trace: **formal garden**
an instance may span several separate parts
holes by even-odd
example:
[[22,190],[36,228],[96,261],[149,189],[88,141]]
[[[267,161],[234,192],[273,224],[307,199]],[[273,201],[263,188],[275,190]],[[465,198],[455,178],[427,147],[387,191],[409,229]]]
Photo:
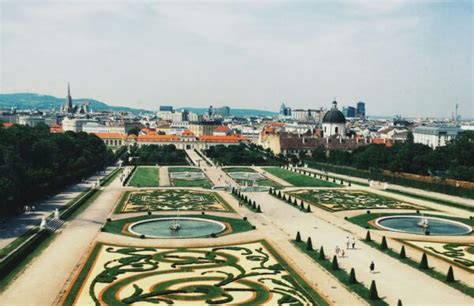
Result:
[[472,243],[436,242],[415,240],[403,240],[403,244],[404,243],[411,245],[421,250],[458,266],[467,270],[474,272],[474,244]]
[[232,179],[242,186],[266,186],[279,189],[283,186],[274,181],[269,179],[265,176],[252,168],[248,167],[228,167],[223,169]]
[[264,241],[243,244],[217,247],[193,248],[163,248],[108,245],[97,243],[65,297],[63,305],[84,305],[88,304],[117,305],[145,303],[160,304],[191,305],[216,304],[227,305],[231,304],[254,305],[270,304],[305,305],[328,305],[294,270]]
[[297,187],[339,187],[341,186],[333,182],[328,181],[319,179],[302,174],[290,171],[282,168],[274,167],[264,167],[263,170],[282,179],[286,181],[290,184]]
[[316,190],[299,190],[288,192],[290,195],[327,210],[336,212],[337,211],[363,209],[420,209],[420,207],[414,204],[406,203],[390,198],[370,193],[364,191],[345,189],[320,189]]
[[233,212],[233,210],[225,200],[216,192],[179,189],[163,189],[161,190],[127,191],[123,194],[115,211],[125,213],[145,211],[174,211],[178,210],[185,211],[208,211]]
[[181,187],[192,187],[211,188],[212,184],[210,181],[202,171],[201,169],[192,167],[169,167],[168,169],[170,180],[172,186]]
[[129,186],[140,187],[159,187],[159,168],[154,166],[139,166],[135,171],[132,176],[128,184]]

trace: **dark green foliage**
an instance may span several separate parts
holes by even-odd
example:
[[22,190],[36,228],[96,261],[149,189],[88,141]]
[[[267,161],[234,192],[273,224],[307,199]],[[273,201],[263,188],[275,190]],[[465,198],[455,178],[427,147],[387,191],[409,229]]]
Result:
[[339,267],[337,257],[338,256],[334,255],[332,261],[332,269],[335,270],[339,270]]
[[313,247],[311,237],[308,237],[307,241],[307,245],[306,249],[309,251],[312,251],[313,249]]
[[49,133],[49,126],[43,125],[35,127],[16,125],[6,129],[0,123],[0,217],[13,213],[21,212],[24,205],[30,205],[47,195],[53,194],[78,181],[91,175],[97,171],[102,169],[114,159],[113,153],[107,149],[102,140],[94,135],[70,132],[60,133]]
[[298,242],[301,242],[301,236],[299,231],[298,230],[296,237],[296,239],[294,239]]
[[324,260],[326,259],[323,246],[321,246],[319,252],[319,260]]
[[255,201],[252,203],[252,209],[254,210],[258,209],[257,208]]
[[138,165],[152,165],[156,164],[165,165],[185,165],[187,164],[185,151],[177,149],[175,145],[146,145],[140,147],[136,150],[134,163]]
[[253,165],[262,166],[281,165],[284,161],[284,157],[275,155],[269,150],[265,150],[261,147],[253,144],[248,145],[241,143],[240,145],[230,146],[219,145],[210,147],[205,153],[208,157],[222,165]]
[[306,211],[306,212],[310,213],[311,212],[311,208],[309,204],[308,205]]
[[447,282],[455,282],[454,273],[452,266],[450,266],[448,270],[447,276],[446,279]]
[[262,211],[260,205],[257,206],[257,211],[258,213],[262,213]]
[[349,283],[351,284],[355,284],[359,282],[357,281],[354,268],[351,268],[350,274],[349,277]]
[[397,303],[397,306],[402,306],[403,305],[401,300],[399,299]]
[[282,194],[281,191],[278,191],[278,196],[277,197],[281,199],[282,198]]
[[381,250],[386,250],[388,249],[387,240],[386,242],[386,237],[384,236],[383,235],[380,247]]
[[428,259],[426,253],[423,253],[420,263],[419,268],[422,269],[429,269],[428,263]]
[[300,206],[300,210],[304,210],[304,205],[302,203]]
[[375,281],[373,280],[370,287],[370,293],[369,298],[372,300],[378,300],[379,298],[377,290]]
[[366,238],[365,236],[365,241],[369,242],[372,241],[370,231],[367,231]]
[[406,258],[406,254],[404,246],[402,246],[400,253],[400,257],[401,259],[405,259]]

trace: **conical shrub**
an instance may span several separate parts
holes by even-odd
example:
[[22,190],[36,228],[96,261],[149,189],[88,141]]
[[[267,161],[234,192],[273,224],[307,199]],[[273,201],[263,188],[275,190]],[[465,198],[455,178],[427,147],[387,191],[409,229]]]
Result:
[[367,231],[366,238],[365,236],[365,241],[369,242],[372,241],[370,233],[370,231]]
[[426,253],[423,253],[419,266],[420,269],[429,269],[428,263],[428,259]]
[[355,269],[353,268],[352,267],[350,273],[349,278],[349,282],[350,284],[354,284],[358,283],[357,278],[356,280]]
[[339,270],[339,267],[337,257],[338,256],[334,255],[332,261],[332,270]]
[[406,259],[406,255],[405,248],[403,245],[400,252],[400,258],[402,259]]
[[257,206],[257,211],[258,213],[262,213],[262,211],[260,205]]
[[307,241],[307,245],[306,249],[309,251],[312,251],[313,249],[313,247],[311,237],[308,237]]
[[311,211],[311,209],[309,203],[306,210],[309,214]]
[[371,284],[370,289],[369,298],[372,300],[378,300],[379,298],[377,290],[375,281],[373,280]]
[[402,306],[402,301],[399,299],[397,303],[397,306]]
[[320,247],[319,256],[319,260],[324,260],[326,259],[323,246]]
[[381,250],[386,250],[388,249],[387,240],[386,242],[386,238],[387,237],[383,236],[382,241],[380,247]]
[[296,240],[295,238],[296,242],[301,242],[301,236],[299,230],[296,235]]
[[448,270],[447,276],[446,279],[447,282],[455,282],[454,273],[452,266],[450,266]]

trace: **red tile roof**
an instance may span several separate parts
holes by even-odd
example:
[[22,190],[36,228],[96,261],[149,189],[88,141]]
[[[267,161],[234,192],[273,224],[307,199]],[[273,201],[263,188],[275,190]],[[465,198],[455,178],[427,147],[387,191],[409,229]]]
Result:
[[240,142],[246,140],[246,138],[239,135],[218,136],[212,135],[204,135],[200,137],[199,136],[199,140],[205,142],[214,142],[231,143],[235,143]]
[[3,125],[5,128],[8,128],[14,125],[14,123],[8,122],[4,122]]

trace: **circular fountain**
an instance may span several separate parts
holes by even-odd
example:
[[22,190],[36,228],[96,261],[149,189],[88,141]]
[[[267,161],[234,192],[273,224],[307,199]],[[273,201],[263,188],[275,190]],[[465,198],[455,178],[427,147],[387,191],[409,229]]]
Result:
[[128,230],[133,234],[139,236],[144,235],[150,238],[164,238],[162,239],[171,238],[175,239],[178,238],[191,238],[206,237],[223,232],[226,228],[224,223],[208,219],[189,217],[170,217],[168,218],[158,218],[139,221],[130,225]]
[[390,216],[378,218],[375,222],[377,226],[387,230],[412,234],[447,235],[451,236],[458,235],[465,235],[472,232],[472,228],[464,223],[447,219],[436,217],[403,215],[399,216]]

